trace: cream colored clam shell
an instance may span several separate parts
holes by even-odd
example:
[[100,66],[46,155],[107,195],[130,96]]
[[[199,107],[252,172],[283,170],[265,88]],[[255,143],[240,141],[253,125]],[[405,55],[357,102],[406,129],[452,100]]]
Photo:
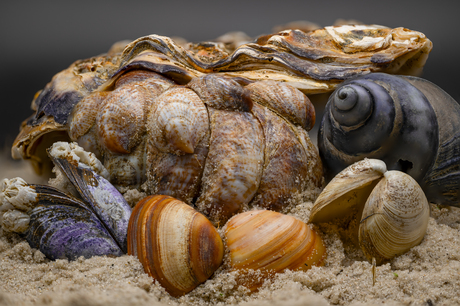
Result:
[[375,159],[365,159],[351,165],[335,176],[318,197],[312,209],[309,221],[315,223],[329,222],[335,219],[348,215],[353,211],[361,210],[368,196],[373,188],[382,177],[387,170],[385,163],[383,161]]
[[370,261],[374,256],[378,263],[392,258],[409,250],[410,248],[419,244],[425,235],[428,223],[430,212],[430,208],[425,195],[418,183],[411,176],[399,171],[389,171],[384,174],[384,178],[379,182],[372,192],[367,201],[364,208],[359,230],[359,239],[361,247],[366,256]]

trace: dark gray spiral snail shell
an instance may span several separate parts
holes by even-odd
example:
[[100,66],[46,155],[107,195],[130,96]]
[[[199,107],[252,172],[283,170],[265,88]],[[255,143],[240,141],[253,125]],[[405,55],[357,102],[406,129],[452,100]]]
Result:
[[328,179],[330,179],[347,166],[366,157],[380,159],[386,163],[389,170],[398,170],[408,173],[419,183],[425,192],[429,201],[443,205],[460,206],[460,105],[444,91],[433,83],[417,77],[388,75],[383,73],[373,73],[345,82],[333,92],[328,102],[318,135],[318,146]]

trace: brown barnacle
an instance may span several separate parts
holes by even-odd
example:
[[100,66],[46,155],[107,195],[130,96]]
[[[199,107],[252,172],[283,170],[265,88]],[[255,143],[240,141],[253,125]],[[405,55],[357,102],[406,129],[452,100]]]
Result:
[[201,77],[194,78],[187,86],[196,92],[206,105],[221,110],[234,110],[247,112],[252,109],[252,102],[249,96],[249,92],[235,80],[231,78],[227,78],[216,74],[209,74]]
[[107,98],[104,105],[98,114],[97,119],[97,126],[98,134],[103,146],[110,151],[118,153],[130,153],[133,148],[140,142],[142,136],[145,131],[145,110],[146,100],[150,98],[147,90],[138,86],[125,86],[119,88],[112,92]]
[[289,85],[278,82],[268,80],[266,81],[261,81],[250,84],[246,87],[250,92],[250,97],[252,101],[267,107],[281,116],[287,119],[293,123],[299,125],[307,131],[311,130],[315,123],[315,110],[313,105],[307,96],[297,89]]
[[264,157],[264,136],[262,128],[258,120],[250,113],[215,109],[209,108],[210,118],[211,136],[209,142],[209,152],[204,166],[201,192],[196,202],[197,209],[207,215],[214,222],[223,223],[235,214],[242,211],[249,203],[257,191],[262,176]]
[[194,153],[195,148],[209,129],[209,121],[206,107],[196,93],[189,89],[184,87],[174,87],[160,95],[155,101],[155,109],[149,113],[147,124],[147,128],[149,132],[149,137],[160,151],[173,153],[178,155]]

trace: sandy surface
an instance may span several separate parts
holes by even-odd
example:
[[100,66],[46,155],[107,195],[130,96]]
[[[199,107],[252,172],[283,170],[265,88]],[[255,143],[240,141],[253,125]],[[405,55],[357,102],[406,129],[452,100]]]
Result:
[[[118,258],[96,257],[69,262],[65,260],[50,261],[39,251],[31,248],[20,236],[0,231],[0,305],[128,305],[223,305],[227,304],[250,305],[381,305],[460,305],[460,208],[433,206],[426,236],[420,245],[413,248],[408,252],[377,268],[375,286],[372,281],[372,266],[364,258],[361,251],[355,247],[342,244],[336,227],[324,225],[318,228],[326,244],[328,255],[325,267],[315,267],[306,272],[284,272],[265,282],[258,292],[249,295],[245,288],[237,285],[237,273],[220,268],[213,277],[190,293],[180,298],[173,298],[143,272],[142,266],[137,259],[131,256],[123,256]],[[31,184],[36,182],[33,175],[29,176],[27,168],[22,168],[21,164],[13,163],[10,167],[2,166],[0,177],[26,176]],[[297,205],[290,213],[304,221],[308,219],[312,203],[306,202]]]

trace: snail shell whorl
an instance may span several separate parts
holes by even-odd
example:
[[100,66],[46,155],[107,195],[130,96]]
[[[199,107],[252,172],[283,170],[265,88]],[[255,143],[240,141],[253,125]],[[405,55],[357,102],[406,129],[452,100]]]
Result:
[[438,131],[435,113],[426,97],[415,87],[403,78],[379,73],[364,76],[345,83],[333,93],[327,105],[318,136],[318,144],[321,156],[329,179],[349,165],[366,157],[380,159],[386,162],[388,169],[405,171],[420,182],[432,163],[438,143]]
[[173,296],[180,296],[192,290],[197,286],[207,280],[221,264],[223,259],[223,243],[217,231],[207,218],[186,204],[171,197],[158,195],[145,198],[136,205],[131,216],[128,228],[128,254],[137,256],[143,265],[146,272],[155,279]]
[[415,180],[405,173],[398,171],[389,171],[384,174],[384,178],[378,183],[370,195],[365,205],[359,229],[359,241],[364,253],[370,262],[374,256],[379,264],[407,251],[414,246],[418,245],[425,235],[429,219],[430,209],[428,202],[422,190]]

